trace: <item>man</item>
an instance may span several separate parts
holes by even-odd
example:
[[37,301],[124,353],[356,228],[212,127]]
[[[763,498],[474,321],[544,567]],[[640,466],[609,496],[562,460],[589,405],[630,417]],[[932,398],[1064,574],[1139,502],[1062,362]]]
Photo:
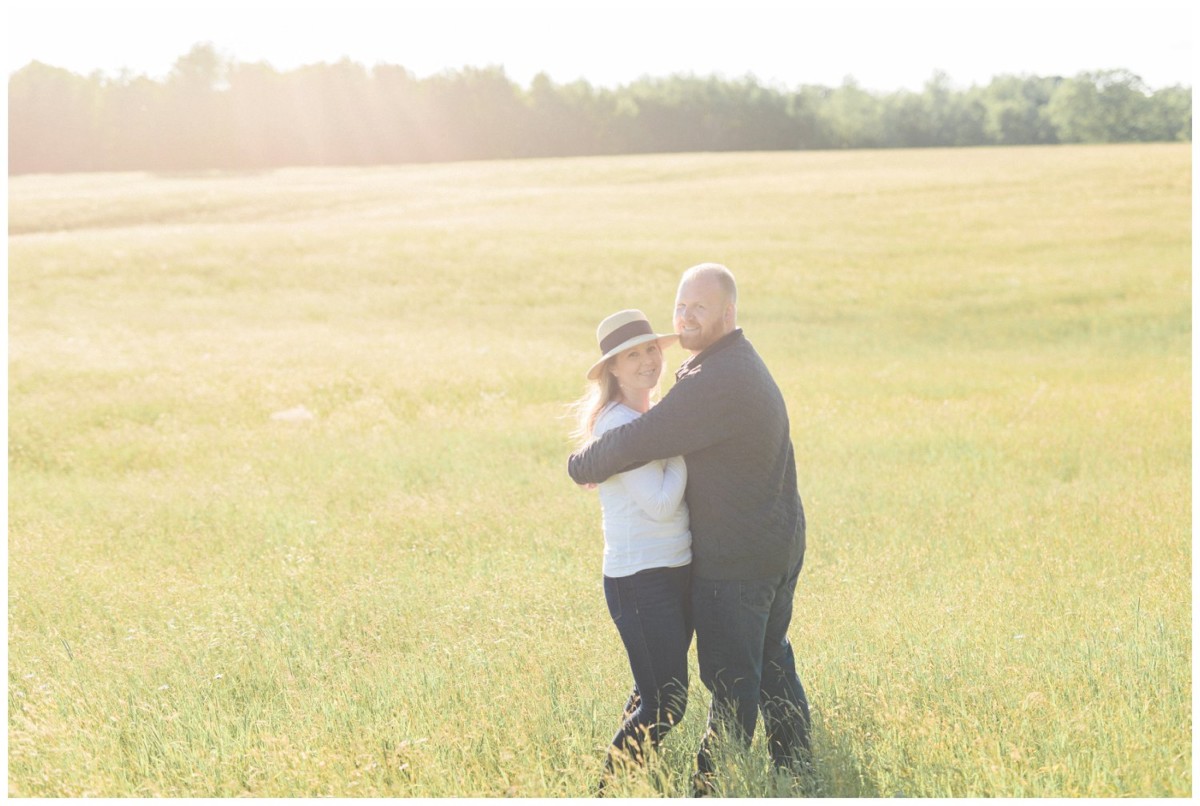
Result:
[[797,486],[795,462],[784,399],[764,363],[736,323],[737,285],[727,267],[707,262],[688,269],[680,279],[673,322],[682,346],[692,354],[677,371],[677,383],[660,403],[632,423],[610,431],[569,459],[569,473],[578,484],[597,483],[643,462],[684,455],[689,473],[686,495],[692,530],[693,607],[701,680],[712,693],[709,726],[698,754],[697,793],[711,791],[712,740],[719,730],[749,746],[761,708],[773,763],[798,772],[809,761],[809,709],[787,634],[794,592],[805,549],[805,518]]

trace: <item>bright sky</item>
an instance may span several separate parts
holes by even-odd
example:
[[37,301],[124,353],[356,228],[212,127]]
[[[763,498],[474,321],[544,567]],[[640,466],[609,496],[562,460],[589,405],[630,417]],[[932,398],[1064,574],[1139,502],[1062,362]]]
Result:
[[1193,13],[1186,2],[1087,2],[1078,0],[918,2],[766,2],[762,0],[527,1],[421,1],[193,0],[7,0],[7,66],[9,74],[34,59],[83,74],[99,70],[114,76],[123,68],[159,79],[197,42],[211,42],[223,55],[240,62],[264,61],[281,70],[345,57],[369,68],[377,63],[400,64],[422,78],[449,68],[503,66],[509,78],[524,87],[541,71],[560,84],[581,78],[596,86],[613,87],[642,77],[689,73],[736,78],[751,74],[766,84],[791,88],[803,84],[840,85],[847,75],[869,90],[920,89],[937,69],[947,73],[955,87],[984,84],[997,74],[1072,75],[1088,70],[1126,68],[1141,76],[1151,88],[1193,83]]

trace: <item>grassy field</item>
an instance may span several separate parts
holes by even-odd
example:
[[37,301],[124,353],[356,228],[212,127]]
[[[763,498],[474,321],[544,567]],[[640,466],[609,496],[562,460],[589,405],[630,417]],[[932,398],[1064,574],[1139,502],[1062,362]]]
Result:
[[[1188,796],[1191,792],[1191,145],[655,156],[208,175],[17,176],[9,182],[8,794],[15,796],[590,796],[631,677],[601,594],[599,503],[568,480],[566,405],[582,391],[598,320],[621,307],[640,307],[666,328],[679,272],[698,261],[723,261],[740,279],[739,322],[773,370],[788,402],[809,524],[809,551],[791,633],[814,711],[818,779],[802,791],[770,773],[760,737],[749,754],[730,753],[720,784],[726,795],[925,796]],[[645,773],[620,782],[621,794],[685,795],[708,698],[695,675],[690,711]]]

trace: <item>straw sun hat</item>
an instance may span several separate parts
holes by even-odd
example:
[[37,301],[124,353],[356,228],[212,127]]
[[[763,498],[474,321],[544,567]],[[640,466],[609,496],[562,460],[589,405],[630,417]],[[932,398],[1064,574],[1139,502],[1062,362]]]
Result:
[[655,334],[645,314],[639,310],[631,309],[617,312],[604,319],[597,328],[597,338],[602,356],[592,365],[587,374],[587,378],[593,380],[599,377],[604,362],[615,355],[642,343],[658,340],[662,347],[668,346],[678,340],[678,334]]

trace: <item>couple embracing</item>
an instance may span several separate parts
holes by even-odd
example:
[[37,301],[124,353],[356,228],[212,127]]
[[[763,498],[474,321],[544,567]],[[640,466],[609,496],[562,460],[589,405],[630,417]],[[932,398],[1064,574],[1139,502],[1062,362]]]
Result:
[[[737,288],[732,274],[724,266],[708,263],[689,268],[680,279],[674,313],[674,334],[656,334],[641,311],[625,310],[605,319],[598,329],[601,357],[587,374],[594,387],[579,403],[581,447],[569,459],[569,474],[579,484],[599,484],[604,534],[604,590],[610,612],[627,651],[634,682],[621,725],[608,752],[605,779],[621,764],[642,763],[646,746],[654,746],[685,715],[688,687],[687,653],[695,632],[701,680],[712,696],[707,729],[697,755],[696,795],[713,792],[713,740],[720,734],[749,745],[761,710],[770,754],[776,767],[799,773],[809,764],[809,709],[787,634],[795,588],[805,552],[805,525],[784,398],[762,360],[736,323]],[[663,366],[663,348],[677,340],[691,355],[676,372],[677,383],[659,403],[650,406]]]

